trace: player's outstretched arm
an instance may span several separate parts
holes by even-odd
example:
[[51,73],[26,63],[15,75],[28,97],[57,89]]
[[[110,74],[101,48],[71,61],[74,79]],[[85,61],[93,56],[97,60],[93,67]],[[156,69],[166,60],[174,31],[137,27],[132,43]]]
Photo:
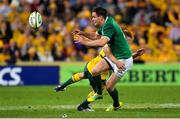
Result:
[[105,37],[101,37],[100,39],[94,40],[88,38],[81,35],[76,35],[76,38],[74,40],[86,46],[95,47],[103,47],[109,40],[109,39]]
[[101,38],[101,35],[97,34],[94,32],[84,32],[78,29],[74,29],[76,30],[73,30],[72,34],[75,35],[81,35],[91,40],[96,40]]
[[133,54],[133,60],[137,59],[137,58],[145,53],[145,48],[141,48],[139,49],[135,52]]

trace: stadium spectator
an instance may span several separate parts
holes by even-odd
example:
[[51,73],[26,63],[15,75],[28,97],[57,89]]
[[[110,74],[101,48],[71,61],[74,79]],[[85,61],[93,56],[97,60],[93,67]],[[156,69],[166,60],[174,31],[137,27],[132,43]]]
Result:
[[[163,56],[166,57],[165,52],[168,52],[165,50],[160,50],[164,53],[162,53],[158,50],[163,47],[168,48],[171,55],[167,56],[173,58],[166,61],[179,61],[180,59],[179,49],[180,43],[180,2],[177,0],[110,0],[88,0],[90,1],[84,0],[38,0],[1,0],[0,3],[0,62],[6,62],[7,56],[7,50],[5,53],[3,47],[6,43],[10,47],[10,40],[14,41],[19,51],[18,58],[16,61],[29,61],[29,59],[24,57],[28,55],[28,51],[33,47],[35,54],[45,50],[47,48],[50,53],[55,61],[86,61],[91,59],[89,58],[83,58],[89,55],[88,50],[89,48],[77,43],[73,43],[71,35],[72,30],[77,28],[86,31],[86,30],[93,31],[97,30],[91,25],[89,18],[91,9],[95,6],[105,6],[110,13],[115,19],[117,23],[125,25],[130,30],[135,33],[135,39],[129,43],[133,45],[130,47],[134,50],[142,46],[147,47],[147,57],[145,57],[146,53],[141,59],[145,62],[149,62],[153,61],[157,62],[155,59],[158,57],[162,57],[158,61],[163,61]],[[43,22],[42,26],[38,29],[37,34],[34,31],[28,24],[28,18],[30,13],[35,10],[40,12],[43,18]]]
[[5,44],[9,43],[9,42],[13,35],[13,32],[11,28],[11,23],[8,21],[3,21],[1,24],[0,34],[0,38],[3,42]]
[[169,36],[172,40],[174,44],[180,44],[180,23],[172,27],[171,31],[170,32]]
[[3,0],[2,3],[1,5],[0,3],[0,14],[2,14],[4,16],[8,16],[9,13],[13,11],[12,10],[9,3],[9,0]]

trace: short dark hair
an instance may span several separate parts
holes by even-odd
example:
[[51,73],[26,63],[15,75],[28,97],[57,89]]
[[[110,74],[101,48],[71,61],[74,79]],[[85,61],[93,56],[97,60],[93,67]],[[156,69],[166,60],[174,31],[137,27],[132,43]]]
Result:
[[92,12],[97,12],[95,13],[99,16],[101,16],[105,19],[107,16],[107,10],[105,8],[101,7],[97,7],[93,8]]

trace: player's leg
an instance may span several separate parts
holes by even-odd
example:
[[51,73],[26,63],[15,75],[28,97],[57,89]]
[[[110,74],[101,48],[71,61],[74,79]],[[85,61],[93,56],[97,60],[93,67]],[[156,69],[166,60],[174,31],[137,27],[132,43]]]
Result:
[[[92,87],[93,90],[87,95],[87,99],[88,98],[94,95],[96,91],[94,90],[97,89]],[[102,80],[102,92],[105,88],[106,84],[106,80]],[[92,85],[91,84],[91,86],[92,86]]]
[[[98,94],[94,92],[98,92],[96,91],[100,89],[96,87],[98,86],[97,85],[93,78],[91,74],[87,71],[86,74],[89,74],[87,75],[91,86],[93,90],[93,91],[88,94],[87,99],[82,102],[78,107],[77,110],[80,111],[86,110],[87,111],[92,111],[92,110],[89,105],[89,104],[93,102],[97,99],[102,99],[102,96],[101,95],[97,95]],[[104,90],[106,83],[106,78],[108,74],[108,72],[105,72],[101,73],[101,85],[100,87],[102,91]],[[98,97],[95,98],[91,98],[94,97],[96,95]]]
[[88,98],[87,99],[88,102],[93,102],[98,99],[102,99],[103,98],[102,93],[103,88],[102,87],[102,83],[105,83],[103,82],[102,82],[101,77],[99,74],[98,76],[89,78],[90,82],[93,82],[93,86],[91,83],[91,85],[94,89],[95,92],[94,95],[93,95]]
[[84,73],[85,72],[82,72],[74,74],[71,78],[68,78],[70,79],[65,82],[61,84],[56,87],[55,86],[55,91],[58,92],[59,91],[63,91],[67,86],[79,81],[85,78]]
[[[89,100],[90,97],[95,96],[93,95],[97,93],[94,92],[98,92],[96,90],[96,85],[94,81],[92,80],[88,80],[90,81],[90,85],[92,86],[93,91],[92,91],[88,94],[87,99],[84,100],[77,108],[78,111],[95,111],[90,107],[90,103],[94,102],[96,100],[91,101],[93,100]],[[105,80],[102,80],[102,84],[101,88],[103,88],[100,90],[104,90],[106,84]]]
[[[104,74],[103,76],[97,75],[96,73],[96,76],[92,76],[92,69],[103,59],[100,57],[96,57],[96,58],[89,62],[86,68],[85,69],[85,73],[88,78],[90,82],[91,87],[92,85],[93,91],[93,93],[92,93],[90,93],[94,95],[92,95],[87,97],[87,99],[82,102],[78,107],[77,110],[82,111],[84,109],[88,108],[88,106],[90,103],[95,101],[96,99],[101,98],[102,98],[102,86],[100,85],[103,85],[103,89],[104,88],[106,76]],[[106,66],[102,63],[101,63],[98,65],[104,66]],[[104,68],[101,69],[105,69],[105,70],[109,68],[108,66]],[[101,77],[102,76],[103,80],[104,80],[101,84]],[[96,93],[95,94],[94,92],[98,92]],[[108,73],[105,74],[108,75]],[[98,94],[100,95],[97,95]]]
[[104,90],[106,83],[106,79],[109,73],[109,71],[103,71],[105,72],[101,72],[100,75],[96,76],[92,76],[91,73],[89,78],[95,81],[96,93],[100,95],[101,95],[103,90]]
[[106,61],[105,59],[101,59],[93,68],[92,71],[89,72],[93,75],[91,76],[96,76],[101,74],[99,73],[106,71],[110,69],[109,65]]
[[100,70],[99,70],[99,74],[97,76],[97,73],[94,77],[93,75],[93,71],[96,71],[94,70],[98,71],[96,70],[98,66],[99,67],[103,67],[99,69],[101,69],[103,70],[107,70],[109,67],[107,63],[105,61],[104,63],[103,57],[102,59],[99,55],[99,57],[94,58],[94,60],[90,61],[87,66],[86,69],[86,70],[88,74],[88,79],[94,81],[95,84],[97,89],[95,90],[98,92],[95,92],[99,95],[102,95],[102,91],[101,86],[102,85],[101,82],[101,74]]
[[[78,111],[94,111],[91,109],[90,108],[89,104],[92,102],[88,101],[88,98],[90,97],[87,97],[77,108]],[[90,79],[89,78],[89,82],[93,90],[91,93],[91,94],[95,94],[96,90],[96,88],[94,80]],[[88,72],[85,73],[88,74]]]
[[119,101],[118,91],[115,87],[116,84],[119,78],[116,74],[115,76],[115,73],[112,73],[109,79],[106,84],[106,88],[113,101],[113,106],[110,107],[105,110],[108,111],[116,110],[122,106],[122,103],[120,102]]
[[[98,74],[98,78],[96,75],[96,77],[92,77],[92,76],[87,69],[86,71],[85,69],[85,75],[88,77],[89,81],[94,93],[90,93],[94,95],[91,95],[93,96],[87,97],[88,98],[84,100],[77,108],[78,111],[92,111],[92,109],[90,109],[89,104],[93,102],[97,99],[102,99],[102,87],[101,78]],[[100,80],[100,82],[95,81],[97,80]],[[98,79],[93,79],[96,78]],[[97,84],[98,82],[98,86]],[[105,84],[104,82],[103,84]],[[95,96],[96,94],[96,98]]]
[[[99,55],[97,57],[92,60],[87,64],[86,71],[87,71],[89,76],[88,78],[93,80],[95,82],[97,90],[96,88],[97,93],[96,91],[96,93],[100,95],[102,95],[101,82],[101,78],[105,78],[100,76],[102,76],[101,73],[100,75],[102,69],[102,71],[105,70],[107,70],[109,67],[105,61],[104,63],[104,59]],[[97,71],[96,69],[101,69],[101,70],[98,70],[99,73],[97,75]],[[93,72],[95,73],[96,71],[96,75],[93,76]]]
[[69,85],[79,81],[83,79],[88,78],[87,75],[86,71],[87,73],[87,65],[90,63],[87,63],[84,68],[84,72],[77,73],[75,74],[68,80],[62,84],[58,85],[55,89],[56,92],[61,91],[62,91]]
[[[103,90],[105,87],[106,83],[106,79],[109,73],[109,71],[104,71],[106,72],[102,72],[100,75],[101,79],[101,81],[100,85],[96,85],[98,84],[95,80],[93,76],[92,78],[95,83],[96,90],[97,90],[95,94],[94,92],[94,95],[89,96],[88,100],[91,102],[93,102],[97,99],[101,99],[102,98],[102,94],[101,96]],[[99,89],[101,92],[100,94],[98,91]],[[91,86],[93,87],[92,85]]]
[[126,72],[132,67],[133,63],[133,59],[132,58],[128,58],[130,59],[120,60],[124,62],[125,66],[125,70],[123,71],[118,69],[116,65],[112,63],[109,59],[106,59],[110,64],[113,69],[113,72],[108,80],[106,84],[106,88],[109,94],[113,100],[113,106],[110,107],[105,110],[107,111],[111,111],[119,109],[122,105],[121,101],[120,103],[119,101],[118,92],[116,88],[115,87],[115,86],[119,79],[121,79]]
[[89,104],[92,102],[88,101],[89,95],[91,95],[95,94],[96,90],[95,84],[94,81],[90,80],[89,79],[90,84],[92,87],[93,91],[89,93],[87,98],[80,104],[79,105],[77,108],[78,111],[93,111],[93,109],[91,109],[89,105]]
[[[96,93],[92,96],[88,98],[89,103],[90,102],[93,102],[97,99],[101,99],[102,97],[102,79],[105,80],[108,74],[108,71],[110,67],[108,63],[105,59],[101,58],[96,63],[95,65],[94,63],[94,66],[90,68],[88,68],[89,73],[92,74],[89,76],[93,78],[90,78],[94,81],[97,89]],[[93,74],[94,72],[94,76]]]
[[101,77],[102,76],[99,75],[91,77],[91,79],[89,79],[93,81],[95,86],[93,87],[96,88],[96,92],[98,95],[102,95],[102,86]]

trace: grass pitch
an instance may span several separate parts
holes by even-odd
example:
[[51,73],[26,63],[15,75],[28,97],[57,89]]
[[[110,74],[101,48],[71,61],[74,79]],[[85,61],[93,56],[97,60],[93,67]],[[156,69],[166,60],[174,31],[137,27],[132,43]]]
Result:
[[140,117],[144,118],[147,117],[154,118],[169,117],[176,118],[180,117],[180,95],[179,97],[180,86],[133,86],[127,85],[125,86],[121,85],[117,87],[120,95],[120,99],[125,103],[122,109],[115,112],[105,112],[106,107],[110,106],[112,102],[111,98],[109,96],[105,90],[103,100],[99,100],[92,104],[92,105],[95,110],[94,112],[80,112],[76,111],[77,105],[85,99],[87,95],[91,90],[89,86],[79,86],[75,85],[67,88],[67,90],[63,92],[57,93],[53,91],[54,86],[33,86],[11,87],[0,87],[0,118],[10,117],[21,118],[31,118],[35,117],[40,118],[54,118],[52,117],[60,118],[64,115],[67,115],[67,117],[72,118],[72,117],[77,118],[119,118],[124,117],[128,118],[133,117],[139,118]]

